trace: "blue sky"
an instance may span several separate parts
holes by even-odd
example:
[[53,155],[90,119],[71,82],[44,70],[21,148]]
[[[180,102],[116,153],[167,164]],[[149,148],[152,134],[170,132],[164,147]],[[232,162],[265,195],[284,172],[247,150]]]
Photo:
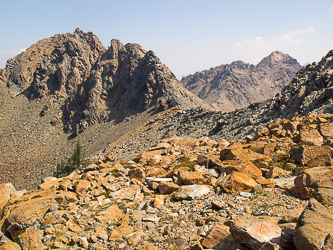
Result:
[[97,35],[106,48],[114,37],[124,43],[138,43],[146,50],[153,50],[163,63],[167,65],[179,79],[185,75],[237,60],[255,64],[275,50],[279,50],[295,58],[302,64],[309,62],[318,61],[333,48],[333,1],[283,0],[276,1],[252,0],[236,0],[230,1],[218,0],[143,0],[139,1],[129,0],[65,0],[0,0],[1,13],[0,17],[2,38],[0,42],[0,68],[4,68],[6,60],[40,40],[60,33],[73,32],[77,26],[85,32],[91,31]]

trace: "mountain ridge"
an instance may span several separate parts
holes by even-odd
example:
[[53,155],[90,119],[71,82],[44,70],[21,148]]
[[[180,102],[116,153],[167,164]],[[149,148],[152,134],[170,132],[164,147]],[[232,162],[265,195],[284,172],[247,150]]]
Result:
[[[92,148],[98,149],[102,144],[90,143],[97,136],[95,131],[98,127],[111,141],[124,131],[119,125],[128,118],[139,116],[139,120],[146,122],[149,116],[174,107],[185,109],[201,106],[211,110],[212,107],[182,87],[174,75],[159,59],[153,51],[145,51],[140,45],[131,43],[124,45],[118,40],[113,39],[108,49],[104,48],[97,37],[91,32],[84,33],[81,29],[76,29],[74,33],[59,34],[49,38],[41,40],[16,57],[8,61],[5,69],[1,71],[1,93],[0,97],[2,102],[0,123],[1,129],[0,153],[2,159],[0,173],[4,180],[15,179],[13,173],[17,172],[22,175],[22,180],[16,180],[25,188],[32,188],[39,183],[42,176],[51,175],[57,162],[67,158],[74,143],[79,139],[89,153],[93,153]],[[111,133],[114,128],[114,135]]]
[[245,63],[241,61],[235,61],[230,64],[221,65],[186,77],[181,80],[182,84],[193,93],[217,109],[226,112],[245,107],[252,103],[262,101],[272,97],[291,81],[292,78],[301,67],[296,60],[285,54],[279,51],[275,51],[268,56],[264,58],[256,65]]

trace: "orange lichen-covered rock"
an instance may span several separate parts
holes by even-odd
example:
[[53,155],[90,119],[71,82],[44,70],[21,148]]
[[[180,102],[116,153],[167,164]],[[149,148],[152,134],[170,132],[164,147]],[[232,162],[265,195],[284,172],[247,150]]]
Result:
[[101,223],[106,223],[109,221],[114,221],[118,222],[119,220],[123,218],[123,216],[124,216],[122,212],[118,207],[117,205],[112,205],[105,210],[100,212],[95,216],[96,220],[100,222]]
[[217,181],[216,185],[222,187],[224,191],[230,193],[228,192],[238,193],[243,191],[247,192],[250,192],[254,189],[252,188],[258,184],[258,183],[250,177],[244,174],[236,172],[232,172],[232,173],[226,176],[221,178]]
[[215,225],[210,231],[209,233],[203,241],[202,244],[203,247],[210,249],[218,249],[218,246],[221,245],[223,246],[223,241],[227,239],[226,238],[231,236],[229,231],[229,227],[228,227],[224,225]]
[[324,141],[324,139],[321,135],[318,130],[309,126],[305,126],[307,127],[302,127],[299,131],[299,135],[295,138],[295,142],[298,143],[298,142],[310,144],[308,145],[322,145]]
[[290,153],[294,160],[298,163],[304,166],[311,167],[324,166],[328,166],[332,165],[332,156],[333,152],[330,146],[326,145],[318,146],[300,145],[296,145],[291,149]]
[[249,149],[243,149],[241,145],[237,144],[235,144],[221,151],[220,155],[220,159],[221,161],[228,160],[235,160],[252,161],[255,165],[268,164],[272,159],[268,156],[257,153]]
[[225,173],[227,175],[235,171],[243,174],[247,175],[252,178],[256,179],[263,175],[262,174],[261,170],[257,167],[250,161],[249,160],[245,161],[241,160],[226,160],[219,164],[218,167],[221,174]]
[[179,173],[179,178],[181,182],[187,185],[191,185],[196,184],[200,185],[204,184],[205,179],[204,178],[201,172],[196,171],[194,172],[193,172],[184,171]]

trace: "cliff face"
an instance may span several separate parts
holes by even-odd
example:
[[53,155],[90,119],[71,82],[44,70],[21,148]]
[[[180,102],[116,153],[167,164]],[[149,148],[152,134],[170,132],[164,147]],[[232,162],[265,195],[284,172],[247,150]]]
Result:
[[88,80],[82,84],[81,88],[74,97],[66,101],[64,110],[65,116],[65,121],[68,121],[68,130],[74,129],[75,124],[77,127],[74,131],[81,131],[91,124],[101,121],[108,121],[114,118],[121,118],[145,111],[153,107],[163,110],[179,105],[182,109],[187,109],[199,106],[211,109],[209,105],[185,89],[181,85],[173,74],[166,66],[162,64],[158,57],[151,51],[146,52],[137,44],[126,44],[125,46],[117,40],[112,40],[110,48],[101,54]]
[[[84,146],[88,154],[113,140],[128,128],[119,127],[114,131],[116,125],[135,116],[140,116],[141,122],[146,122],[150,115],[176,107],[180,109],[187,109],[196,107],[213,108],[191,93],[182,86],[173,74],[159,59],[152,51],[145,51],[139,44],[129,44],[123,45],[119,40],[112,40],[108,49],[104,48],[97,37],[91,32],[85,33],[77,28],[74,33],[60,34],[40,41],[33,45],[24,52],[7,62],[6,68],[0,71],[0,89],[1,117],[0,122],[1,132],[0,149],[1,164],[0,173],[4,181],[11,181],[19,175],[23,176],[18,185],[29,188],[39,183],[41,177],[52,174],[56,162],[67,158],[74,144],[78,138]],[[95,142],[99,136],[97,130],[100,132],[106,137]]]
[[256,65],[248,64],[241,61],[236,61],[230,64],[220,66],[185,77],[181,81],[184,86],[193,93],[217,109],[226,112],[245,107],[253,103],[261,101],[273,97],[277,93],[292,80],[296,73],[301,67],[296,60],[287,55],[277,51],[271,54]]
[[63,121],[65,132],[73,132],[77,134],[93,123],[104,122],[114,118],[120,119],[148,109],[160,103],[162,109],[179,105],[185,108],[200,106],[210,108],[210,106],[182,88],[173,73],[164,65],[160,61],[152,51],[145,52],[139,44],[131,44],[123,45],[119,40],[112,40],[109,48],[105,49],[96,36],[92,32],[85,33],[77,28],[74,33],[58,35],[38,42],[7,63],[5,76],[12,98],[23,93],[29,100],[50,98],[39,115],[44,116],[56,102],[62,104],[62,113],[57,115],[52,122]]

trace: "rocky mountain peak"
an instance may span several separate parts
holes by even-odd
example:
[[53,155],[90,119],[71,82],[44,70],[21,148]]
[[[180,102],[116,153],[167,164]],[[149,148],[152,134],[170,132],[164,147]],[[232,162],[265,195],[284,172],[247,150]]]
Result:
[[58,162],[67,158],[71,146],[76,140],[80,140],[85,147],[87,155],[116,140],[123,140],[122,136],[140,124],[145,124],[150,117],[163,112],[200,107],[212,109],[209,105],[183,87],[174,75],[160,60],[153,51],[146,51],[138,44],[130,43],[123,45],[119,40],[113,39],[109,47],[105,48],[93,33],[77,29],[72,33],[60,34],[40,41],[33,45],[24,52],[8,61],[5,69],[0,70],[0,102],[1,106],[0,123],[1,130],[0,137],[0,171],[1,181],[17,178],[17,185],[26,188],[34,187],[43,175],[50,175]]
[[215,108],[222,111],[227,112],[240,108],[246,107],[252,103],[258,102],[272,97],[277,93],[292,80],[296,73],[301,67],[296,60],[281,52],[275,51],[265,58],[257,65],[248,64],[241,61],[235,61],[230,64],[222,65],[185,77],[181,81],[187,89],[210,104]]
[[50,94],[58,94],[58,96],[70,93],[73,88],[76,88],[79,82],[86,80],[92,67],[98,58],[100,53],[105,49],[97,37],[91,32],[85,33],[78,28],[74,33],[69,33],[56,35],[50,38],[44,39],[31,46],[24,52],[14,58],[7,61],[6,68],[6,74],[8,81],[8,86],[13,97],[22,93],[31,99],[38,98],[42,98]]
[[146,52],[139,44],[130,43],[124,45],[118,40],[112,39],[109,48],[105,49],[97,37],[91,32],[86,33],[78,28],[72,33],[60,34],[38,42],[16,57],[8,61],[6,68],[7,84],[12,97],[22,94],[31,99],[46,99],[52,96],[49,102],[45,105],[40,114],[42,116],[51,111],[54,103],[60,104],[63,112],[54,119],[61,120],[65,126],[65,131],[77,133],[93,123],[106,121],[114,117],[123,118],[148,109],[163,102],[163,109],[173,106],[179,105],[184,108],[190,108],[198,106],[211,107],[183,88],[170,70],[160,62],[159,58],[151,51]]
[[268,56],[262,59],[257,65],[257,67],[268,67],[272,68],[277,66],[279,64],[289,64],[293,65],[294,64],[298,64],[297,60],[291,57],[290,56],[279,51],[274,51]]

